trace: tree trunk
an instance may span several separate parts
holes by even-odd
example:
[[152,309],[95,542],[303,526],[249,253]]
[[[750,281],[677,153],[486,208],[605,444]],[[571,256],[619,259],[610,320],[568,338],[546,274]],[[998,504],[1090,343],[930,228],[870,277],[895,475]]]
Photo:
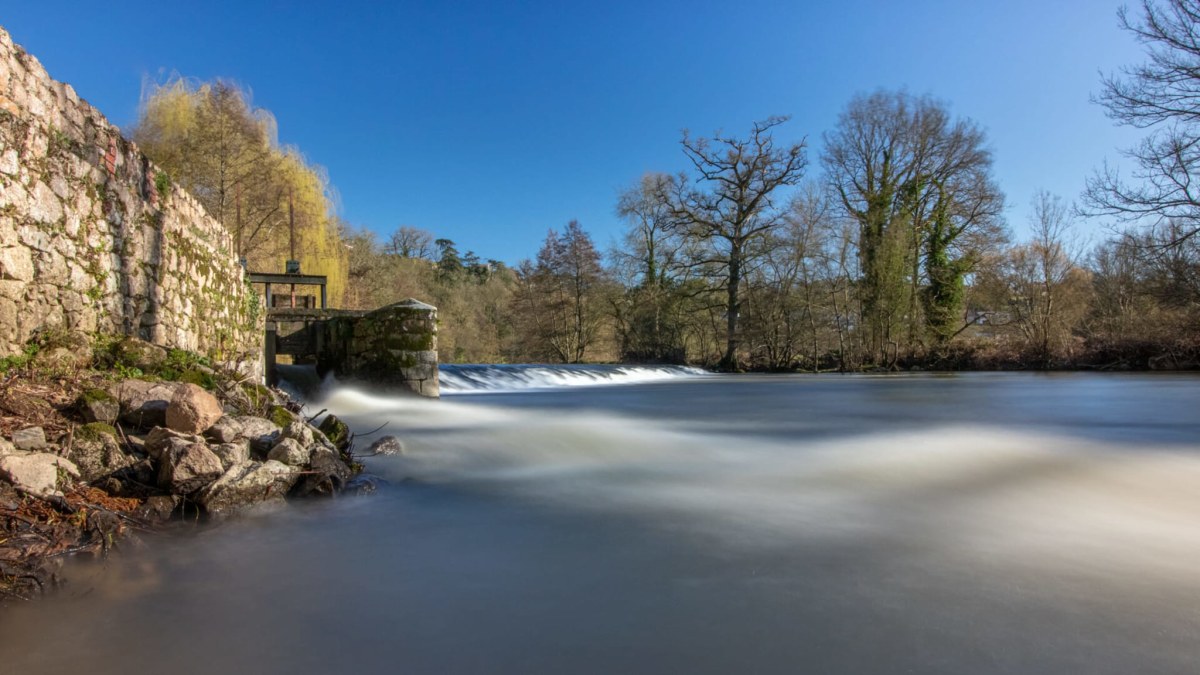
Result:
[[727,294],[726,319],[726,349],[724,355],[718,365],[721,370],[734,371],[738,370],[737,351],[739,345],[738,334],[739,295],[741,267],[741,243],[733,243],[729,256],[729,270]]

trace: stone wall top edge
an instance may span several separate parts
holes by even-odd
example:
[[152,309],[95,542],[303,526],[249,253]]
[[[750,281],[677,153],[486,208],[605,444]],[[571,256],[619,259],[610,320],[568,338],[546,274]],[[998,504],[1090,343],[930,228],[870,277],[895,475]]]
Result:
[[[148,174],[152,176],[162,169],[145,155],[134,141],[126,137],[118,126],[114,124],[97,108],[91,104],[68,83],[54,79],[36,57],[13,40],[10,33],[0,25],[0,41],[13,52],[12,57],[16,58],[18,50],[23,56],[25,70],[36,79],[42,81],[65,97],[82,113],[84,124],[97,127],[98,136],[120,137],[127,145],[130,156],[146,162]],[[171,198],[184,201],[188,208],[194,209],[203,221],[209,234],[219,238],[222,247],[228,254],[233,255],[233,237],[204,207],[190,192],[178,185],[171,184]],[[9,63],[0,63],[0,67],[10,68]],[[31,116],[25,113],[24,118],[30,120]],[[36,95],[35,91],[28,95]]]

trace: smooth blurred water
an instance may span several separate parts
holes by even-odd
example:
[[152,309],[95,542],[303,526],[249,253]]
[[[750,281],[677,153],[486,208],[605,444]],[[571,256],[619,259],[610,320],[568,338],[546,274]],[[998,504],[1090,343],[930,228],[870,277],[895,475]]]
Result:
[[1200,658],[1200,377],[1184,375],[687,376],[660,382],[494,394],[462,394],[436,402],[341,389],[313,406],[344,414],[359,431],[380,425],[405,440],[405,456],[368,459],[368,467],[395,482],[379,495],[317,503],[161,538],[100,565],[73,567],[74,583],[61,596],[0,613],[0,673],[106,672],[391,673],[1196,673]]

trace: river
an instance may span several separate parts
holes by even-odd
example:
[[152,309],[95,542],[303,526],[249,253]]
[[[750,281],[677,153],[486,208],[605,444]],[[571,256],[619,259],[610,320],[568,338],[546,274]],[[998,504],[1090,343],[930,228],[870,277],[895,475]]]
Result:
[[683,369],[446,368],[442,401],[386,396],[338,386],[310,409],[330,408],[362,432],[381,425],[404,441],[404,456],[367,458],[367,468],[391,481],[374,496],[336,498],[161,537],[100,563],[72,565],[72,583],[59,595],[0,613],[0,673],[594,673],[1197,673],[1200,662],[1200,376],[1165,374],[706,375]]

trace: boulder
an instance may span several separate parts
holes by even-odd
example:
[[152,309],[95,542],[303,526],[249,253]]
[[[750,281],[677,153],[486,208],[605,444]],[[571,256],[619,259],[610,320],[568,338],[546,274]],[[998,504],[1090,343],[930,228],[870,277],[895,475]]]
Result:
[[84,420],[89,423],[99,422],[106,424],[112,424],[116,422],[120,414],[120,402],[110,393],[102,389],[91,389],[82,393],[77,401],[76,406]]
[[246,416],[241,416],[233,418],[242,426],[242,431],[239,436],[250,440],[252,452],[263,454],[267,453],[275,444],[278,440],[281,428],[268,420],[260,417]]
[[367,455],[375,455],[386,456],[399,455],[403,454],[405,450],[401,441],[394,436],[389,436],[382,437],[376,441],[368,448]]
[[365,474],[361,474],[347,481],[343,489],[343,494],[365,495],[374,494],[382,485],[386,485],[386,482],[374,476]]
[[211,451],[217,455],[220,460],[223,467],[227,470],[233,466],[247,462],[250,458],[250,445],[248,440],[244,439],[238,439],[230,443],[223,443],[209,446]]
[[307,448],[294,439],[290,438],[283,438],[276,443],[268,453],[267,458],[291,466],[300,467],[308,464],[312,454],[311,448]]
[[113,354],[117,362],[128,367],[137,368],[144,372],[150,372],[162,366],[165,362],[168,355],[166,349],[134,337],[125,337],[113,347]]
[[281,431],[279,438],[284,439],[290,438],[296,441],[301,445],[307,448],[314,445],[314,430],[304,422],[298,421],[287,424]]
[[300,475],[294,469],[277,461],[269,460],[265,463],[247,462],[236,465],[226,471],[214,482],[196,495],[196,499],[211,515],[226,515],[250,506],[267,503],[282,502]]
[[35,367],[55,372],[72,371],[89,367],[92,363],[92,353],[90,349],[76,350],[61,346],[47,349],[39,352],[33,360]]
[[170,445],[162,452],[158,476],[158,486],[174,494],[190,494],[214,481],[221,476],[224,470],[220,460],[204,443]]
[[183,499],[177,495],[156,495],[148,498],[138,510],[138,517],[153,522],[160,522],[168,520],[181,503]]
[[228,416],[222,416],[218,421],[205,432],[206,437],[219,443],[230,443],[241,437],[243,430],[243,426],[235,418]]
[[199,443],[204,443],[204,439],[197,435],[178,432],[165,427],[155,427],[145,436],[144,450],[148,456],[156,460],[160,458],[166,448],[181,444],[188,445]]
[[165,425],[167,407],[174,396],[179,385],[175,383],[165,382],[150,382],[133,379],[128,379],[117,385],[113,393],[119,402],[121,412],[120,421],[138,428],[148,428]]
[[0,436],[0,457],[10,454],[13,454],[18,452],[10,441]]
[[48,445],[43,428],[41,427],[31,427],[15,431],[12,435],[12,443],[17,450],[26,451],[37,451],[46,449]]
[[298,415],[282,405],[271,405],[267,412],[268,419],[280,427],[285,427],[294,422],[299,421]]
[[223,410],[215,396],[196,384],[184,383],[178,386],[166,409],[165,418],[166,426],[174,430],[194,434],[203,433],[223,416]]
[[59,486],[59,476],[60,470],[72,477],[78,478],[80,474],[74,464],[67,459],[48,453],[15,453],[0,457],[0,474],[4,475],[18,490],[36,497],[43,498],[62,496]]
[[295,496],[332,496],[342,488],[350,478],[353,472],[340,457],[336,450],[317,445],[313,450],[309,462],[309,470],[303,475],[293,491]]
[[104,478],[133,464],[136,461],[125,453],[117,439],[115,429],[107,424],[99,423],[92,423],[76,429],[71,447],[67,456],[77,467],[83,480],[90,483]]
[[337,450],[344,451],[349,447],[351,434],[348,426],[335,415],[329,414],[322,422],[319,427],[319,431],[334,445]]

